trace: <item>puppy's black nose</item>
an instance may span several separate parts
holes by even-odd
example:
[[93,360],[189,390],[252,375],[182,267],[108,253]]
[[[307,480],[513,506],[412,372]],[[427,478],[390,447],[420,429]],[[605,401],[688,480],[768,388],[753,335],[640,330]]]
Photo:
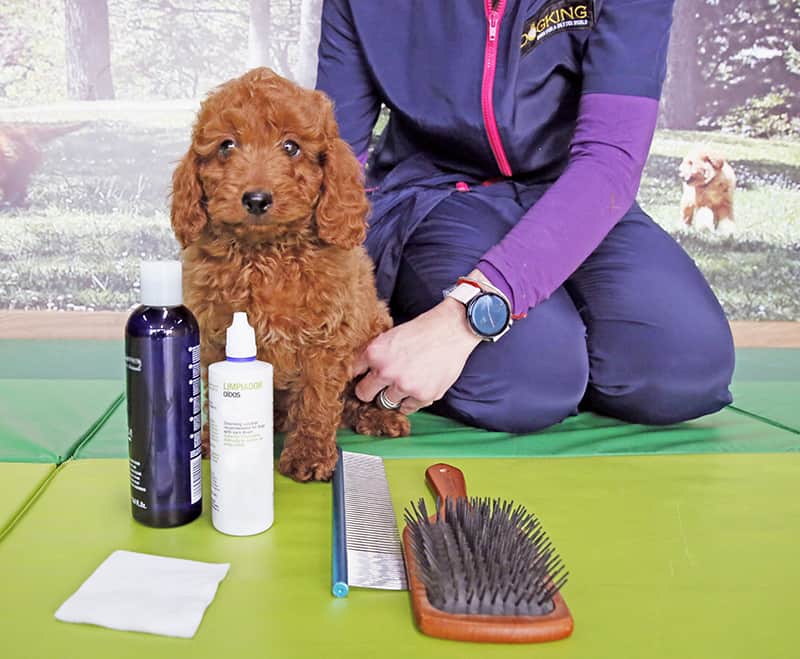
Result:
[[260,215],[266,212],[272,203],[272,197],[271,193],[261,190],[255,190],[243,193],[242,203],[249,213],[255,215]]

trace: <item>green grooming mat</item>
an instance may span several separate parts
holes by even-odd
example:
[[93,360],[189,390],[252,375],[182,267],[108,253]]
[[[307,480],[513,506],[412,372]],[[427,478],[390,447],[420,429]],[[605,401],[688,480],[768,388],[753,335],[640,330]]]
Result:
[[69,457],[75,448],[103,424],[107,416],[122,400],[123,386],[119,380],[88,380],[0,379],[0,462],[29,462],[60,463]]
[[737,365],[732,389],[735,407],[759,418],[800,433],[800,350],[775,348],[777,349],[737,349]]
[[[734,408],[696,421],[663,428],[633,425],[585,413],[542,432],[531,435],[513,435],[480,431],[423,412],[412,417],[413,437],[384,441],[341,431],[339,441],[346,449],[392,457],[416,457],[442,455],[479,457],[716,452],[779,452],[800,450],[800,437],[780,430],[800,431],[800,413],[794,401],[800,397],[800,350],[778,349],[740,349],[733,389],[736,398]],[[0,340],[0,461],[61,462],[76,450],[79,458],[127,457],[126,405],[118,397],[124,390],[123,346],[121,341],[85,341]]]
[[53,380],[64,379],[78,380],[83,379],[114,379],[120,381],[124,381],[124,346],[121,341],[97,340],[52,340],[30,339],[0,339],[0,378],[33,379]]
[[[328,484],[298,484],[277,476],[275,527],[260,536],[239,538],[220,535],[211,527],[208,513],[190,525],[174,529],[149,529],[131,520],[128,498],[127,460],[68,461],[0,544],[0,565],[4,565],[3,602],[14,603],[0,620],[4,651],[10,657],[210,658],[223,656],[312,658],[377,656],[468,659],[472,657],[626,658],[723,657],[727,659],[791,656],[800,573],[796,568],[796,523],[800,515],[799,455],[636,456],[557,459],[450,460],[464,471],[470,494],[510,498],[538,513],[572,574],[564,594],[575,620],[575,633],[568,640],[537,646],[488,646],[428,638],[415,630],[408,593],[355,589],[343,600],[330,595],[331,492]],[[57,622],[52,615],[106,557],[117,548],[232,565],[193,640],[184,640]],[[398,511],[411,500],[425,495],[424,470],[435,460],[389,460],[386,464],[392,495]]]
[[[658,427],[629,424],[587,413],[581,414],[539,433],[524,435],[490,432],[469,427],[452,420],[421,412],[411,416],[412,435],[406,438],[384,439],[358,435],[348,430],[339,430],[338,441],[342,449],[394,458],[438,456],[465,457],[583,456],[631,454],[721,453],[786,452],[800,450],[800,436],[731,410],[725,410],[698,420],[672,426]],[[76,459],[127,457],[127,410],[125,404],[121,404],[98,431],[76,451]]]
[[76,446],[101,425],[124,391],[124,365],[122,344],[116,341],[57,340],[0,340],[0,461],[59,463],[69,457]]
[[55,465],[40,464],[0,463],[0,541],[6,531],[32,501],[39,490],[56,469]]

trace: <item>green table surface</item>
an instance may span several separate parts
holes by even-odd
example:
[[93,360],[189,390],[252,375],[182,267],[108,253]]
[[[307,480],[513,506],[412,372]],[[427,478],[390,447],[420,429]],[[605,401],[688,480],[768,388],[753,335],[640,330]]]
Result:
[[[330,596],[330,484],[297,484],[280,477],[276,478],[276,522],[272,529],[258,536],[237,539],[216,533],[207,514],[190,525],[170,530],[145,528],[131,519],[128,500],[128,466],[125,460],[68,461],[0,544],[4,613],[0,618],[4,657],[198,658],[205,657],[451,657],[654,658],[744,658],[789,657],[795,654],[794,628],[798,613],[797,522],[800,517],[800,455],[712,455],[634,456],[558,459],[462,459],[449,461],[464,470],[470,494],[512,498],[538,513],[572,573],[564,594],[575,619],[575,633],[568,640],[537,646],[487,646],[427,638],[415,629],[407,593],[353,589],[346,600]],[[119,549],[232,564],[194,639],[184,640],[57,622],[52,614],[112,551]],[[432,460],[411,459],[385,462],[397,510],[426,492],[422,474]]]
[[737,365],[732,390],[734,397],[734,406],[761,419],[800,433],[800,363],[800,349],[738,349],[737,354]]
[[55,465],[45,464],[0,463],[0,539],[12,524],[33,501],[40,490],[55,471]]

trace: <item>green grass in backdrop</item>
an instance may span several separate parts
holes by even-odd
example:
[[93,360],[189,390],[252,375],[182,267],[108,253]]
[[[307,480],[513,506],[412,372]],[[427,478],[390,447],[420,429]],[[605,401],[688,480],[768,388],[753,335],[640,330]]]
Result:
[[[194,109],[190,106],[166,105],[162,108],[137,109],[128,113],[118,107],[114,114],[23,117],[36,120],[89,119],[90,125],[48,145],[43,164],[31,182],[28,209],[0,209],[0,309],[127,309],[137,301],[136,282],[140,258],[174,258],[178,249],[169,226],[169,184],[172,171],[187,146]],[[640,205],[680,242],[703,270],[731,319],[800,319],[797,283],[800,279],[800,146],[796,142],[745,138],[718,133],[662,131],[657,132],[639,192]],[[736,235],[723,239],[712,232],[684,228],[679,219],[680,182],[676,170],[685,151],[703,141],[727,155],[739,179],[735,199]]]

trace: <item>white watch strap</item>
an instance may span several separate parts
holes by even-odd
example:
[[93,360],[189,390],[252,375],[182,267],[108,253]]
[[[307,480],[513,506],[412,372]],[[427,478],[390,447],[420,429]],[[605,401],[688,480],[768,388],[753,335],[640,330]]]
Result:
[[465,283],[461,283],[450,290],[446,295],[455,299],[465,305],[475,297],[482,293],[482,290],[471,284]]

